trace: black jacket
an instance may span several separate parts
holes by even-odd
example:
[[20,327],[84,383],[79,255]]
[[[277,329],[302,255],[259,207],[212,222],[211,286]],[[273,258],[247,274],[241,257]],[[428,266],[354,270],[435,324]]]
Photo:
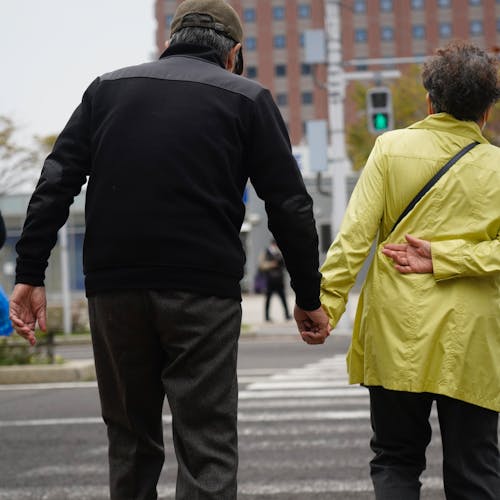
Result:
[[317,240],[311,201],[293,157],[286,128],[269,92],[254,82],[226,71],[212,50],[190,45],[176,45],[167,50],[158,61],[121,69],[97,78],[87,89],[79,106],[60,135],[44,165],[39,182],[30,202],[22,236],[16,247],[18,253],[16,282],[42,286],[49,254],[56,241],[58,230],[67,218],[70,205],[88,177],[86,200],[86,231],[84,245],[84,270],[87,295],[106,290],[138,288],[167,288],[240,299],[240,286],[245,258],[239,235],[245,211],[242,195],[249,177],[258,195],[265,201],[271,230],[284,255],[299,305],[306,309],[319,307],[319,282]]

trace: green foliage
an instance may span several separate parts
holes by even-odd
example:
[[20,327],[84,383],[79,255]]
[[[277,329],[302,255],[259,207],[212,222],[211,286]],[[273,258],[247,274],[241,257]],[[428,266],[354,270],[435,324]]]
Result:
[[64,362],[62,357],[54,355],[54,342],[53,335],[38,331],[36,332],[37,342],[36,347],[31,347],[27,342],[22,339],[15,336],[11,337],[6,337],[0,340],[0,366],[41,364],[59,364]]
[[[401,77],[390,85],[392,96],[395,128],[403,128],[425,117],[427,113],[425,96],[426,92],[421,83],[420,76],[420,68],[412,65]],[[354,101],[357,111],[357,120],[347,128],[347,151],[353,165],[354,170],[360,170],[365,164],[377,136],[370,133],[367,126],[366,107],[366,87],[359,82],[355,82],[352,89],[350,98]]]
[[489,119],[483,132],[484,136],[493,144],[500,147],[500,103],[497,103],[491,111]]
[[[393,103],[395,128],[404,128],[415,122],[423,119],[427,115],[426,92],[421,82],[419,65],[412,65],[403,75],[400,79],[396,80],[390,85]],[[375,141],[376,137],[368,131],[366,120],[366,87],[357,81],[352,89],[351,98],[356,105],[358,119],[347,128],[347,151],[353,165],[354,170],[360,170],[364,166]],[[500,146],[500,103],[494,106],[483,134],[493,145]]]
[[27,343],[20,344],[18,343],[12,344],[6,337],[0,341],[0,366],[15,365],[21,364],[22,365],[31,363],[32,353]]
[[40,137],[34,136],[34,146],[19,145],[15,140],[15,136],[18,129],[13,121],[8,117],[0,115],[0,194],[9,193],[18,189],[22,186],[31,185],[33,188],[40,170],[43,158],[50,152],[55,141],[56,135],[51,135]]

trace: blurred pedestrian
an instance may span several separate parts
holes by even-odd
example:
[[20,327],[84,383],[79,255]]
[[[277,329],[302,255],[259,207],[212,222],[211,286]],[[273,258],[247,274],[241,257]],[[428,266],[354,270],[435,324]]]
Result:
[[234,500],[236,496],[237,446],[237,343],[241,324],[240,287],[245,259],[239,236],[245,210],[242,198],[248,179],[265,202],[271,231],[282,248],[296,295],[295,316],[303,338],[321,344],[329,333],[328,320],[320,306],[317,238],[311,201],[293,156],[285,125],[269,92],[255,82],[241,77],[243,29],[236,13],[224,0],[186,0],[179,5],[171,24],[171,37],[161,60],[118,70],[99,77],[89,86],[46,161],[28,208],[27,218],[17,247],[16,285],[12,295],[11,314],[17,331],[34,345],[36,321],[42,329],[46,327],[44,273],[58,231],[68,216],[69,207],[89,175],[86,197],[86,230],[84,248],[84,273],[102,414],[108,430],[111,499],[157,499],[156,487],[164,459],[162,410],[165,393],[172,413],[172,431],[178,466],[176,500]]
[[284,314],[286,320],[291,320],[285,294],[285,265],[282,253],[277,245],[275,240],[272,240],[269,245],[260,257],[259,269],[265,274],[266,289],[265,310],[265,320],[271,322],[270,311],[270,301],[273,294],[277,294],[280,299],[283,306]]
[[3,216],[0,211],[0,249],[3,247],[6,241],[7,235],[5,223]]
[[[8,297],[3,288],[0,284],[0,336],[10,336],[14,329],[13,328],[11,320],[9,318],[9,302]],[[0,249],[4,246],[6,240],[7,234],[4,219],[0,211]]]
[[[498,444],[498,415],[500,401],[500,149],[489,144],[482,133],[492,107],[500,95],[496,60],[470,43],[455,42],[440,50],[424,65],[422,76],[427,95],[429,117],[404,129],[386,133],[378,138],[351,198],[339,234],[330,248],[323,268],[322,301],[334,325],[345,309],[348,294],[377,234],[377,248],[359,300],[352,341],[347,360],[350,383],[363,384],[369,388],[373,434],[371,446],[375,455],[371,462],[371,474],[377,500],[420,499],[420,476],[426,465],[425,450],[431,439],[430,413],[432,404],[436,402],[443,449],[443,475],[446,498],[450,500],[500,500],[500,462]],[[440,171],[433,185],[425,186]]]

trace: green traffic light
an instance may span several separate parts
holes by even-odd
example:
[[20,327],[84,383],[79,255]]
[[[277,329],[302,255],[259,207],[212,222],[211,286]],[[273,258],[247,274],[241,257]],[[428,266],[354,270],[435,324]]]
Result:
[[375,113],[373,117],[373,121],[374,129],[378,131],[384,130],[388,128],[388,114],[386,113]]

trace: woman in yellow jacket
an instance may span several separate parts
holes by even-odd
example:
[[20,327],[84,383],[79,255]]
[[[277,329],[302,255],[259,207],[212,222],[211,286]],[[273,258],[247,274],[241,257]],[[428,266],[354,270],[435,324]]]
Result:
[[[443,473],[446,498],[450,500],[500,500],[500,464],[497,429],[500,406],[500,149],[489,144],[481,132],[493,104],[500,97],[497,70],[494,59],[470,44],[456,42],[439,51],[424,67],[422,77],[428,96],[429,117],[405,129],[389,132],[378,138],[352,196],[339,232],[329,251],[323,267],[322,302],[334,327],[345,309],[348,293],[377,236],[377,248],[359,300],[352,341],[347,359],[350,383],[363,384],[369,388],[373,434],[371,445],[375,455],[370,464],[376,497],[380,500],[415,500],[420,498],[420,476],[425,467],[425,450],[431,438],[429,416],[432,404],[436,400],[443,445]],[[392,231],[393,226],[407,205],[434,174],[461,149],[473,142],[480,143],[463,156],[423,197]]]

